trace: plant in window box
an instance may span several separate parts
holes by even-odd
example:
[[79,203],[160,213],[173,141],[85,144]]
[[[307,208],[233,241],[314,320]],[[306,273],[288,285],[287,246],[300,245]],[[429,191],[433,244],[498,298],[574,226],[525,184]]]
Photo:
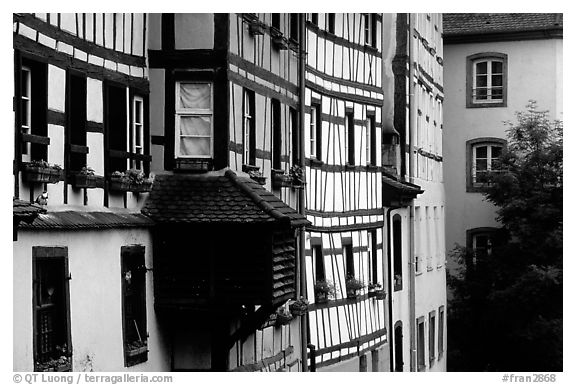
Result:
[[325,280],[321,280],[316,282],[314,286],[315,298],[315,303],[326,303],[331,298],[335,295],[335,288],[333,284],[329,281]]
[[346,284],[347,298],[351,298],[352,299],[357,298],[359,291],[363,289],[366,285],[361,281],[351,276],[349,276],[346,280]]
[[130,191],[137,192],[149,192],[151,189],[152,179],[146,177],[143,171],[136,169],[129,169],[125,174],[129,181],[130,187]]
[[309,302],[308,300],[301,296],[300,299],[291,302],[289,305],[290,312],[295,316],[301,316],[307,313],[308,309]]
[[272,169],[272,183],[274,188],[289,187],[293,186],[292,185],[292,178],[290,174],[286,174],[283,170],[278,170]]
[[53,165],[43,160],[35,160],[23,164],[23,177],[26,181],[30,182],[41,183],[58,183],[62,178],[62,169],[60,165],[54,164]]
[[71,371],[71,357],[68,352],[67,346],[65,343],[64,345],[55,347],[55,355],[60,354],[59,358],[53,358],[46,361],[42,362],[37,361],[35,367],[35,371],[44,372],[64,372]]
[[290,169],[289,174],[291,179],[292,187],[295,188],[303,188],[305,184],[304,169],[304,168],[297,165],[293,165]]
[[276,321],[275,326],[280,326],[289,324],[293,317],[289,310],[284,306],[281,306],[276,312]]
[[292,51],[297,53],[299,49],[299,44],[295,39],[291,38],[288,41],[288,43],[289,47]]
[[284,37],[282,33],[278,29],[274,27],[270,27],[270,32],[273,44],[277,49],[284,50],[288,48],[288,42]]
[[259,20],[257,16],[252,13],[248,13],[243,15],[245,20],[247,21],[249,27],[249,31],[251,35],[262,35],[264,34],[265,24]]
[[95,175],[95,171],[91,167],[85,166],[78,172],[72,174],[72,184],[77,188],[92,188],[99,187],[100,183],[103,178],[99,176]]
[[125,173],[118,171],[114,171],[110,176],[110,181],[109,186],[110,190],[117,191],[129,191],[130,189],[130,182],[128,178],[125,174]]
[[385,299],[386,295],[386,291],[383,289],[381,284],[379,283],[370,283],[368,286],[368,293],[369,297],[374,297],[377,299],[381,300]]
[[261,185],[265,185],[266,183],[266,177],[258,170],[252,170],[248,171],[248,173],[249,177],[254,180]]

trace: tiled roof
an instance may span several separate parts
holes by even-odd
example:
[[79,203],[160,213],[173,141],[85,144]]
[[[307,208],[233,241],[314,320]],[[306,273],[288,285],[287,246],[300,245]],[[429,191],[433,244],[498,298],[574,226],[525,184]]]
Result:
[[17,199],[13,199],[13,216],[16,220],[20,221],[31,222],[38,214],[47,212],[44,208],[39,205],[25,201]]
[[190,174],[156,175],[151,192],[142,211],[156,222],[167,223],[258,223],[280,221],[284,221],[294,226],[301,226],[309,224],[306,218],[293,209],[276,196],[248,177],[239,176],[231,170],[226,169],[202,174]]
[[482,34],[514,32],[543,31],[543,30],[562,29],[563,25],[563,14],[549,13],[445,13],[443,16],[443,28],[444,36]]
[[39,214],[37,218],[30,224],[22,223],[20,227],[23,229],[46,230],[76,230],[97,229],[120,228],[143,227],[153,226],[154,222],[147,217],[140,213],[120,212],[95,212],[73,211],[50,211],[44,214]]

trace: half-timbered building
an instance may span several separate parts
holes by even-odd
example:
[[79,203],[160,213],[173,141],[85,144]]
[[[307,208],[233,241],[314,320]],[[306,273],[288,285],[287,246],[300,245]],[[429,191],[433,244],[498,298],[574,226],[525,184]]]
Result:
[[170,369],[164,342],[153,307],[151,221],[139,212],[150,188],[148,177],[150,162],[148,109],[149,87],[147,61],[147,16],[143,14],[13,14],[14,97],[14,251],[13,255],[14,289],[13,301],[14,371],[150,370],[161,371]]

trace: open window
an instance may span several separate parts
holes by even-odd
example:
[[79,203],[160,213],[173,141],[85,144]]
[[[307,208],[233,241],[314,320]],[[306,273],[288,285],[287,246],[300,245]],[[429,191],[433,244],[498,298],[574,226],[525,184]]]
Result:
[[121,275],[122,284],[123,334],[125,366],[132,366],[147,361],[148,355],[147,327],[146,318],[146,270],[144,253],[145,251],[144,246],[135,245],[121,247],[122,270]]
[[244,88],[243,93],[243,121],[242,125],[243,133],[243,164],[255,166],[256,164],[256,152],[255,107],[255,96],[253,91]]
[[67,247],[32,247],[33,259],[33,269],[34,343],[34,371],[72,371],[72,351],[70,334],[69,307],[70,301],[69,297]]

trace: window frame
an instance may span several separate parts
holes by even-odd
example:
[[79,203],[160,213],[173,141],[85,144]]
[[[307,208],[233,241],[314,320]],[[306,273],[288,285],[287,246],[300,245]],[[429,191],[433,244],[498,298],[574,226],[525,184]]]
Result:
[[376,30],[377,20],[376,15],[372,13],[363,13],[364,21],[364,44],[369,47],[376,48],[377,34]]
[[366,130],[367,134],[366,143],[367,146],[366,151],[366,166],[377,166],[377,141],[376,134],[377,132],[376,127],[376,123],[375,114],[367,114],[367,121]]
[[[147,295],[147,287],[145,247],[141,245],[121,246],[121,269],[122,311],[122,334],[124,358],[124,366],[127,367],[135,366],[148,360],[148,336],[146,299]],[[140,328],[138,328],[138,322],[134,319],[139,337],[141,342],[144,336],[144,349],[133,356],[127,346],[129,343],[134,342],[127,339],[127,331],[130,326],[127,313],[128,304],[127,269],[129,265],[141,263],[141,269],[134,273],[130,269],[130,278],[138,282],[141,286],[134,290],[138,292],[135,301],[139,301],[141,313],[139,318]],[[128,259],[133,259],[129,264]],[[134,275],[139,273],[139,277]]]
[[[393,267],[394,287],[394,291],[401,291],[403,287],[403,282],[402,249],[402,218],[400,214],[393,214],[392,217],[392,238],[392,243],[393,251],[392,249]],[[400,277],[398,280],[398,276]]]
[[336,14],[334,13],[327,13],[326,16],[326,31],[329,33],[334,35],[335,33],[336,18]]
[[367,232],[368,259],[370,268],[370,282],[374,284],[381,283],[378,279],[379,278],[378,269],[378,263],[377,240],[377,229],[369,229]]
[[[130,152],[137,155],[145,155],[145,129],[144,102],[145,104],[144,98],[140,95],[132,95],[131,100],[131,111],[130,134]],[[144,162],[137,160],[131,160],[131,167],[139,170],[143,170]],[[139,109],[141,122],[137,122],[136,118],[138,115],[136,106],[138,102],[140,105]],[[140,146],[136,145],[138,136],[140,140]],[[139,129],[136,128],[139,124]]]
[[310,110],[309,133],[309,144],[310,158],[315,159],[321,162],[322,154],[322,117],[321,119],[322,111],[321,104],[319,100],[313,100],[311,104]]
[[[175,116],[174,155],[175,159],[212,159],[214,156],[214,83],[210,81],[192,80],[175,80]],[[184,155],[180,153],[180,140],[182,136],[180,133],[180,123],[182,117],[210,117],[210,155]],[[183,108],[179,106],[181,84],[207,84],[210,88],[210,109],[194,108]],[[207,136],[193,135],[189,135],[186,137],[195,137],[204,138]]]
[[39,371],[35,364],[40,362],[39,351],[39,347],[40,343],[39,338],[38,321],[38,312],[41,311],[43,306],[39,304],[38,291],[41,280],[39,276],[40,263],[61,260],[62,264],[61,286],[63,291],[61,300],[64,302],[60,306],[64,307],[61,311],[62,320],[65,324],[61,327],[65,330],[63,338],[66,344],[66,356],[70,358],[70,366],[67,371],[72,371],[72,362],[73,352],[71,336],[70,299],[69,278],[68,247],[54,247],[32,246],[32,275],[33,279],[32,286],[33,336],[34,371]]
[[[81,171],[82,167],[87,166],[87,155],[88,151],[87,142],[87,133],[86,126],[88,109],[87,106],[87,78],[85,74],[76,71],[68,70],[66,74],[66,116],[65,139],[67,144],[65,148],[65,169],[73,173]],[[78,118],[81,118],[80,127],[76,126]],[[85,146],[84,152],[80,149]]]
[[[484,192],[489,187],[489,183],[479,183],[475,182],[475,169],[476,159],[475,154],[476,148],[483,146],[490,146],[490,152],[492,147],[500,147],[503,154],[506,149],[507,143],[505,139],[492,137],[482,137],[466,141],[466,192]],[[487,166],[487,171],[489,172],[492,165],[490,162]]]
[[429,313],[428,338],[428,353],[429,351],[428,357],[430,369],[432,367],[434,362],[436,358],[435,353],[436,355],[436,345],[435,341],[436,335],[436,311],[434,310]]
[[[498,107],[507,107],[507,84],[508,62],[508,57],[506,54],[494,52],[484,52],[471,55],[466,58],[466,86],[466,108],[473,108]],[[490,85],[492,80],[491,75],[491,62],[502,62],[502,99],[495,99],[479,100],[475,99],[474,93],[476,81],[476,65],[482,62],[487,62],[487,86],[487,90],[491,90]]]
[[[497,232],[500,229],[493,227],[477,227],[466,231],[466,246],[470,251],[469,255],[469,259],[467,262],[468,267],[476,267],[478,260],[478,255],[476,254],[475,241],[478,236],[487,236],[491,244],[491,249],[495,246],[496,241],[495,237]],[[491,251],[490,252],[486,255],[490,255]]]
[[425,345],[426,333],[425,319],[423,315],[422,317],[417,318],[417,372],[425,371],[426,367],[426,343]]
[[355,134],[354,113],[354,109],[346,108],[345,114],[344,125],[345,148],[346,159],[345,164],[348,165],[356,165],[355,158]]
[[[32,95],[32,72],[31,67],[23,64],[20,70],[21,74],[20,82],[23,83],[24,74],[27,74],[26,89],[27,99],[24,98],[23,86],[20,87],[20,102],[21,110],[20,129],[22,133],[27,134],[31,134],[32,124],[32,112],[31,114],[33,96]],[[29,155],[30,153],[31,143],[23,143],[22,148],[22,155]],[[27,125],[23,125],[24,116],[26,116]],[[26,107],[24,111],[24,99],[26,102]]]
[[440,306],[438,312],[439,316],[438,317],[438,345],[437,343],[438,349],[438,361],[442,358],[444,350],[444,334],[445,312],[445,308],[444,306]]
[[244,88],[242,94],[243,95],[242,100],[242,146],[243,150],[242,155],[242,162],[246,165],[256,165],[256,150],[255,145],[256,141],[255,134],[256,133],[255,126],[255,95],[253,91],[246,88]]

